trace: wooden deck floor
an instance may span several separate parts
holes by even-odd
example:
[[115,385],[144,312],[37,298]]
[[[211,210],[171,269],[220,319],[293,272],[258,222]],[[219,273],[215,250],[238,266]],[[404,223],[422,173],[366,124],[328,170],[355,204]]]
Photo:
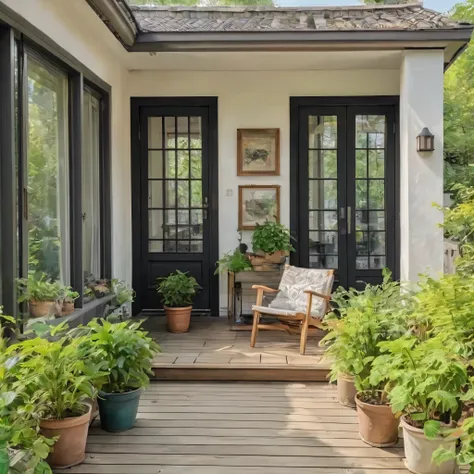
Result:
[[340,406],[335,399],[335,388],[325,383],[314,384],[300,383],[212,383],[154,382],[142,396],[138,422],[133,430],[118,434],[110,434],[102,431],[95,422],[89,434],[86,462],[80,466],[57,472],[63,474],[304,474],[405,474],[402,443],[393,448],[380,449],[369,447],[359,439],[355,410]]
[[329,364],[323,359],[324,349],[317,346],[322,335],[309,337],[306,355],[302,356],[299,352],[299,335],[291,335],[284,332],[260,330],[258,335],[256,347],[250,348],[250,331],[231,331],[226,320],[222,318],[212,318],[202,317],[193,319],[190,332],[182,334],[174,334],[166,331],[164,318],[157,317],[147,320],[147,327],[164,351],[155,358],[154,365],[156,378],[195,380],[224,380],[247,380],[320,381],[326,380]]

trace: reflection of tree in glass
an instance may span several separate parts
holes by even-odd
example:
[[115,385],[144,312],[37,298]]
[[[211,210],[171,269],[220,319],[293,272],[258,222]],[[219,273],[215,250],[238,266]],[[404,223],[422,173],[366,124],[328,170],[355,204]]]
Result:
[[29,210],[28,214],[29,234],[29,267],[31,271],[43,272],[53,279],[60,279],[60,239],[59,204],[61,200],[59,194],[59,182],[60,177],[58,161],[60,157],[59,134],[59,99],[58,94],[62,78],[55,76],[42,67],[30,60],[28,70],[28,196]]

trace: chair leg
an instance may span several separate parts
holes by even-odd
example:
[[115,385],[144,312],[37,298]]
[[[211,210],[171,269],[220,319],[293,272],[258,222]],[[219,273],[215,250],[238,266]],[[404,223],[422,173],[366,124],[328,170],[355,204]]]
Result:
[[252,332],[251,336],[250,347],[255,347],[256,340],[258,331],[258,326],[260,317],[260,313],[258,311],[254,311],[253,314],[253,321]]
[[300,346],[300,353],[301,355],[305,355],[309,327],[310,316],[305,314],[305,318],[303,322],[303,325],[301,333]]

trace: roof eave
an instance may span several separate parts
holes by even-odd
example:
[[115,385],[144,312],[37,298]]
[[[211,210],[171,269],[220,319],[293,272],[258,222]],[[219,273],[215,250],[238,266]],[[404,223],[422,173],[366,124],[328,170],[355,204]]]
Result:
[[373,43],[382,43],[389,45],[408,43],[419,43],[422,48],[422,43],[435,42],[445,43],[454,42],[462,42],[465,46],[470,40],[474,26],[467,26],[459,29],[431,30],[392,30],[330,31],[324,30],[310,31],[246,32],[175,32],[141,33],[137,36],[135,44],[127,49],[132,52],[187,51],[227,51],[244,50],[249,51],[274,50],[303,49],[335,46],[354,43],[368,46]]
[[86,0],[104,22],[109,29],[122,43],[126,49],[131,48],[135,44],[138,32],[138,29],[133,16],[126,2],[122,0]]

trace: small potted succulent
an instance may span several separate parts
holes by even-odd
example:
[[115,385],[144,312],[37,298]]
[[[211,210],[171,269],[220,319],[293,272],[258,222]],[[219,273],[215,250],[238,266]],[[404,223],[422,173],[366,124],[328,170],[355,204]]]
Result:
[[98,365],[105,361],[105,366],[100,366],[104,372],[94,382],[99,391],[98,396],[98,401],[101,425],[104,430],[111,432],[118,432],[132,429],[136,420],[141,392],[149,383],[149,376],[153,374],[151,369],[154,356],[160,351],[159,347],[141,327],[142,322],[126,322],[112,323],[106,320],[100,320],[94,319],[85,327],[80,329],[86,336],[83,347],[86,357],[93,361],[94,365]]
[[74,312],[75,306],[74,308],[74,303],[77,298],[79,298],[79,293],[75,291],[69,286],[65,286],[62,291],[63,293],[61,297],[62,303],[62,313],[61,311],[62,316],[68,315]]
[[176,270],[177,271],[166,277],[158,278],[157,292],[161,295],[163,300],[168,330],[175,333],[187,332],[189,329],[192,307],[192,300],[196,293],[201,288],[194,277],[190,276],[186,273]]
[[294,249],[291,243],[291,237],[289,229],[285,226],[276,222],[268,221],[261,225],[257,224],[252,237],[252,243],[253,251],[265,257],[265,261],[273,263],[284,263],[286,258]]
[[50,281],[45,274],[34,275],[30,274],[28,278],[17,279],[17,282],[19,295],[18,299],[18,303],[27,302],[29,309],[29,314],[34,318],[49,316],[56,314],[60,314],[61,310],[58,301],[61,296],[62,288],[59,281]]

